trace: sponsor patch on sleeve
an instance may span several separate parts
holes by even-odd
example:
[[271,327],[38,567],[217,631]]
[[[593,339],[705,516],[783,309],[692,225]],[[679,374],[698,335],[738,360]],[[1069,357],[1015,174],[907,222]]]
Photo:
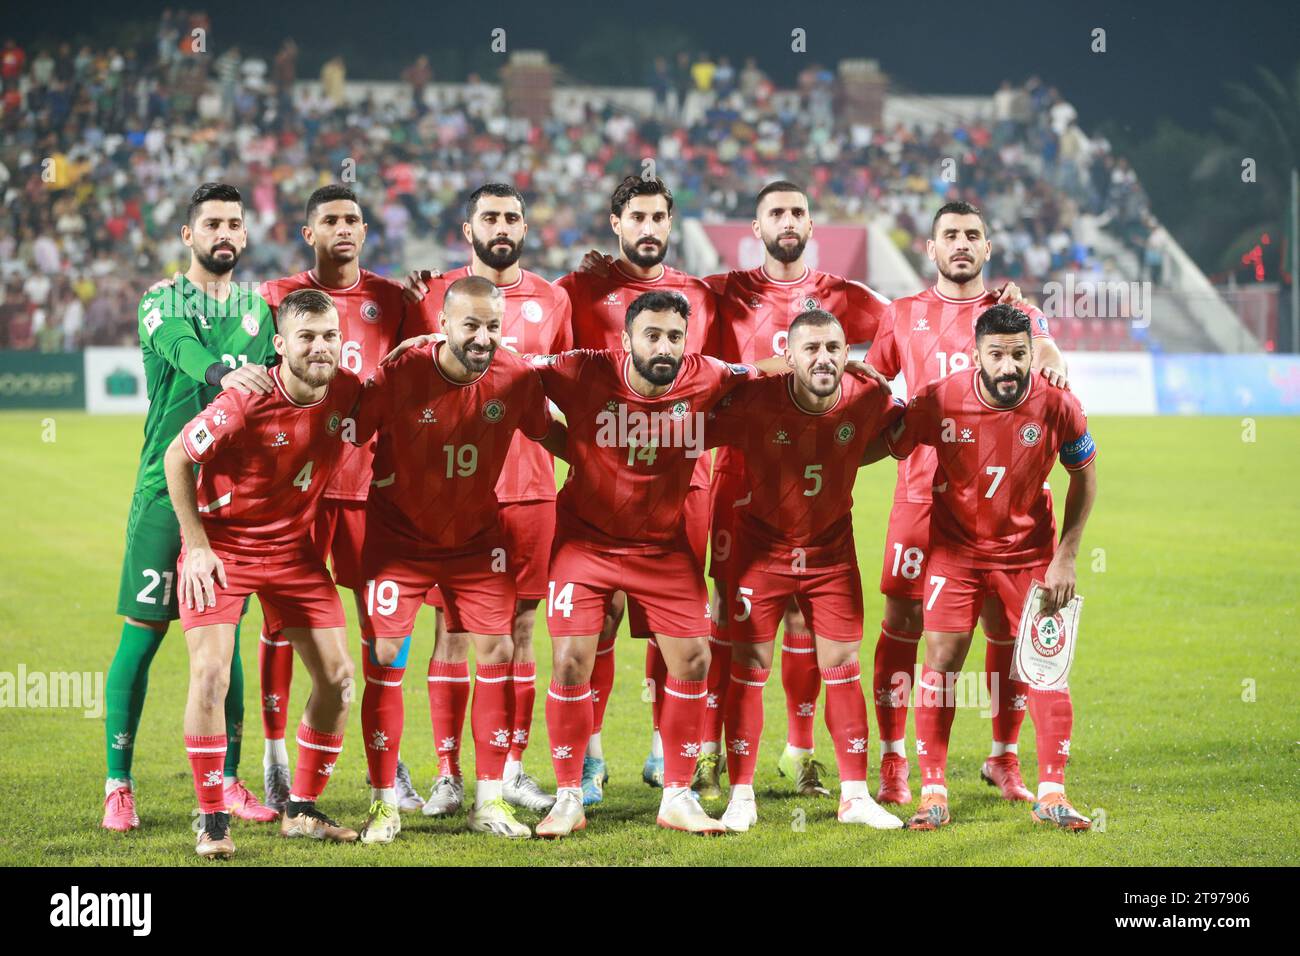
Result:
[[1076,440],[1066,443],[1062,448],[1060,454],[1060,460],[1067,468],[1083,466],[1096,454],[1096,446],[1094,440],[1087,430],[1083,435]]
[[191,430],[188,437],[194,452],[201,455],[213,444],[214,437],[206,422],[201,420]]
[[733,375],[751,375],[754,369],[749,365],[733,363],[727,363],[727,367]]
[[162,323],[161,311],[158,307],[154,307],[144,318],[143,325],[147,335],[151,337],[156,330]]

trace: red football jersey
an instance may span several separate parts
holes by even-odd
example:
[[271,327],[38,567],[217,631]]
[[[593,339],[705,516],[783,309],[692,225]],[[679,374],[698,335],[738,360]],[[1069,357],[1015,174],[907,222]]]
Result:
[[[574,272],[560,278],[555,282],[569,294],[572,308],[572,347],[578,349],[601,350],[621,350],[627,309],[635,299],[647,291],[674,291],[684,296],[689,305],[686,352],[718,356],[715,295],[705,280],[666,266],[657,279],[645,280],[629,275],[616,260],[605,278],[586,272]],[[691,486],[708,488],[710,481],[710,466],[706,455],[697,460]]]
[[368,527],[409,558],[447,557],[481,551],[498,541],[498,504],[495,488],[516,430],[540,441],[549,431],[550,417],[539,377],[529,364],[507,349],[498,349],[488,369],[474,381],[463,384],[449,380],[437,365],[437,350],[448,347],[445,342],[410,349],[390,366],[380,368],[364,389],[357,417],[357,440],[365,441],[378,431],[374,482],[369,496]]
[[213,547],[229,553],[262,557],[275,552],[295,552],[308,545],[317,504],[344,458],[343,421],[353,413],[363,388],[358,377],[339,368],[322,399],[310,405],[299,405],[285,393],[278,366],[270,371],[276,388],[271,393],[245,395],[234,389],[222,391],[213,402],[181,430],[184,449],[199,466],[198,501],[205,529]]
[[708,444],[734,448],[742,454],[748,479],[749,501],[737,511],[737,553],[760,562],[757,567],[775,572],[850,567],[856,563],[852,533],[852,491],[864,449],[885,428],[900,417],[904,408],[873,380],[850,371],[843,376],[837,402],[823,413],[804,410],[794,395],[794,375],[780,375],[744,383],[716,405],[708,420]]
[[583,350],[533,358],[548,396],[565,414],[568,432],[567,449],[571,469],[557,499],[557,526],[610,553],[643,553],[674,549],[683,530],[682,509],[697,462],[705,457],[704,416],[714,403],[738,384],[759,373],[750,366],[731,365],[699,354],[685,354],[673,385],[660,397],[646,398],[634,391],[628,382],[631,354],[621,350]]
[[[502,345],[518,353],[551,354],[572,349],[570,303],[564,290],[532,272],[521,270],[520,278],[511,284],[498,286],[505,297],[505,311],[502,328]],[[542,446],[516,433],[496,488],[498,501],[502,503],[525,501],[553,500],[556,494],[554,461]],[[429,292],[419,305],[420,331],[439,335],[438,316],[442,309],[446,291],[452,282],[473,274],[469,265],[455,269],[428,283]]]
[[[975,346],[974,325],[980,314],[997,302],[992,291],[971,299],[954,299],[943,295],[932,287],[916,295],[896,299],[889,306],[868,355],[868,362],[889,379],[903,373],[909,394],[914,394],[925,384],[970,367]],[[922,448],[899,464],[894,500],[927,504],[931,499],[936,458],[933,450]],[[1031,320],[1031,334],[1034,338],[1051,339],[1047,318],[1038,310],[1030,306],[1025,309]]]
[[[308,288],[317,289],[331,296],[338,310],[342,343],[340,366],[364,380],[372,374],[380,361],[403,338],[407,303],[403,300],[401,283],[362,269],[358,281],[345,288],[330,288],[321,284],[312,270],[263,283],[258,292],[276,316],[282,300],[292,292]],[[344,424],[344,460],[325,490],[326,498],[365,501],[372,476],[373,443],[360,447],[350,444],[355,423],[348,419]]]
[[[753,363],[785,352],[790,324],[801,312],[820,307],[840,319],[849,345],[871,342],[875,337],[889,301],[861,283],[828,273],[806,269],[802,278],[787,281],[772,279],[762,267],[711,276],[705,280],[717,294],[717,356],[728,362]],[[714,466],[717,471],[744,471],[742,462],[729,446],[720,449]]]
[[931,558],[973,568],[1015,568],[1048,563],[1055,550],[1055,525],[1049,494],[1044,486],[1057,455],[1068,470],[1078,470],[1093,460],[1097,451],[1081,405],[1074,393],[1054,387],[1032,374],[1027,392],[1015,407],[1001,408],[985,403],[977,388],[978,371],[967,371],[925,385],[910,401],[898,432],[888,438],[894,457],[905,457],[918,443],[933,447],[937,454],[930,532]]

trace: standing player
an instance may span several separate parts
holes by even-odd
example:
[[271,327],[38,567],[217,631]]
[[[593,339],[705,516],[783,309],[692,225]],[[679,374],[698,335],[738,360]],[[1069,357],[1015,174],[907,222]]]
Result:
[[[555,523],[555,477],[553,460],[543,447],[516,432],[496,489],[504,546],[512,562],[516,587],[511,681],[514,699],[510,749],[504,770],[503,797],[511,805],[537,812],[548,811],[555,801],[523,768],[523,756],[529,742],[535,698],[535,657],[532,638],[538,606],[546,595],[547,567]],[[421,325],[426,332],[437,330],[449,284],[471,274],[491,281],[504,295],[505,308],[501,330],[501,345],[518,353],[551,354],[571,348],[570,303],[564,290],[518,265],[528,231],[524,198],[512,185],[488,182],[469,195],[462,231],[473,252],[470,264],[438,278],[423,273],[414,278],[412,292],[421,295]],[[439,760],[439,773],[423,812],[432,817],[458,813],[465,796],[458,758],[469,693],[468,638],[439,628],[428,672],[428,690],[433,733]],[[429,602],[442,607],[438,590],[430,590]]]
[[[979,209],[960,201],[943,205],[935,215],[927,251],[939,272],[934,288],[892,302],[869,354],[869,363],[891,378],[902,372],[912,395],[924,384],[970,368],[976,318],[994,304],[1016,298],[1012,291],[987,292],[981,274],[991,250]],[[881,736],[880,786],[876,799],[882,803],[908,803],[912,800],[904,742],[908,704],[921,629],[935,454],[923,447],[899,465],[880,581],[886,605],[875,654],[873,689]],[[1009,679],[1013,640],[994,595],[983,623],[986,640],[985,679],[997,697],[992,710],[993,750],[980,775],[1010,800],[1032,799],[1021,778],[1017,754],[1019,728],[1024,716],[1025,686]],[[1045,316],[1018,300],[1015,304],[1030,315],[1034,365],[1055,384],[1064,383],[1065,361],[1050,336]]]
[[[275,314],[285,296],[302,289],[318,289],[328,294],[337,307],[341,339],[341,367],[365,380],[399,339],[405,308],[401,284],[361,268],[359,260],[368,232],[357,197],[348,186],[333,183],[313,191],[307,202],[302,237],[315,253],[315,268],[263,284],[259,293]],[[359,608],[361,591],[359,575],[360,552],[364,536],[365,505],[371,479],[374,442],[358,447],[349,442],[356,425],[349,417],[342,425],[345,444],[342,461],[325,489],[311,534],[322,558],[330,557],[335,582],[352,590]],[[283,636],[265,627],[259,645],[263,727],[265,735],[264,776],[266,805],[282,812],[289,793],[289,770],[285,736],[293,663],[291,644]],[[423,805],[405,766],[399,761],[396,780],[402,810],[419,810]]]
[[732,681],[725,705],[731,798],[721,822],[730,830],[747,831],[757,820],[753,781],[763,722],[763,689],[770,672],[777,624],[793,600],[815,636],[817,661],[827,690],[826,723],[834,742],[841,786],[838,820],[880,829],[900,829],[903,822],[872,801],[867,785],[868,723],[858,664],[863,618],[862,591],[853,537],[851,492],[866,446],[903,410],[876,381],[858,373],[843,374],[849,351],[841,323],[827,311],[813,308],[798,315],[791,324],[783,352],[794,374],[745,383],[721,401],[709,419],[708,444],[734,447],[744,453],[747,504],[735,510],[730,575],[736,589],[728,625],[733,642],[730,665]]
[[[1004,619],[1000,633],[1010,633],[1017,625],[1031,581],[1042,581],[1047,592],[1042,611],[1052,615],[1074,595],[1075,562],[1086,521],[1096,496],[1095,449],[1082,408],[1074,395],[1032,375],[1033,320],[1010,305],[997,305],[983,312],[975,322],[975,370],[962,370],[922,387],[910,403],[899,428],[883,442],[894,456],[904,460],[918,444],[930,446],[936,453],[924,614],[925,661],[919,687],[916,720],[917,753],[923,779],[921,803],[908,824],[912,829],[931,830],[949,823],[945,772],[950,731],[955,712],[954,682],[962,668],[976,622],[987,599],[997,597]],[[1064,793],[1064,769],[1069,755],[1073,713],[1069,690],[1044,691],[1028,686],[1028,706],[1035,728],[1040,783],[1031,818],[1069,829],[1087,829],[1091,822],[1071,806]],[[1046,481],[1057,456],[1070,474],[1059,546],[1054,543],[1055,523]]]
[[[561,837],[586,826],[582,791],[583,755],[594,725],[591,678],[609,598],[617,589],[626,592],[632,635],[656,638],[667,665],[660,724],[665,768],[663,793],[657,819],[659,826],[696,833],[724,833],[721,823],[708,817],[690,790],[700,743],[709,659],[709,606],[700,562],[686,535],[681,516],[697,458],[704,456],[702,415],[720,398],[757,370],[686,352],[690,308],[677,293],[656,291],[639,295],[627,308],[622,350],[582,350],[535,359],[549,398],[566,414],[568,478],[557,499],[557,530],[551,558],[546,609],[554,660],[545,714],[559,791],[552,812],[536,827],[539,837]],[[780,369],[779,358],[768,365]]]
[[[799,185],[784,180],[771,182],[758,193],[752,231],[764,247],[764,264],[758,268],[715,275],[706,280],[717,295],[716,355],[725,361],[750,363],[785,352],[791,320],[809,309],[823,309],[838,317],[849,344],[867,344],[875,338],[887,301],[861,283],[809,268],[803,256],[814,229],[807,195]],[[729,608],[736,598],[730,569],[734,546],[736,507],[748,495],[744,460],[738,448],[729,445],[718,450],[713,477],[710,575],[714,578],[714,628],[705,737],[694,787],[706,800],[720,797],[718,750],[730,671]],[[778,773],[792,779],[801,795],[827,795],[813,754],[815,713],[821,685],[813,635],[794,600],[785,607],[781,667],[787,713],[787,743],[778,762]]]
[[361,615],[365,688],[361,716],[373,798],[362,840],[369,843],[390,843],[400,831],[394,783],[403,722],[402,683],[415,617],[432,585],[440,588],[448,632],[462,634],[475,645],[477,670],[471,712],[477,780],[475,803],[468,817],[469,829],[509,837],[531,835],[502,798],[502,778],[511,738],[513,701],[511,632],[515,613],[515,574],[500,530],[495,489],[516,430],[554,450],[556,439],[538,374],[511,351],[499,349],[505,295],[487,278],[469,275],[452,282],[444,298],[441,327],[445,340],[412,348],[392,365],[378,369],[363,397],[357,420],[357,442],[379,433],[362,559],[365,602]]
[[[102,827],[122,831],[139,828],[131,769],[150,665],[177,611],[175,568],[181,545],[180,529],[166,489],[163,461],[166,449],[183,425],[225,389],[265,395],[273,384],[264,367],[274,355],[272,319],[264,301],[232,283],[232,273],[247,243],[241,196],[233,186],[207,182],[193,192],[180,236],[192,255],[188,270],[173,283],[161,283],[142,296],[137,316],[149,404],[139,468],[129,516],[117,611],[125,618],[118,647],[108,674],[106,728],[107,778]],[[277,819],[275,812],[261,805],[237,777],[243,716],[243,675],[237,638],[234,644],[225,709],[226,758],[222,797],[228,810],[241,818],[267,822]]]
[[[610,226],[619,243],[620,255],[602,272],[578,271],[562,277],[555,283],[568,293],[573,313],[573,347],[579,349],[617,349],[623,346],[626,312],[631,302],[644,293],[674,291],[686,300],[691,318],[685,341],[685,353],[717,354],[710,342],[714,313],[713,295],[704,281],[664,265],[672,224],[673,196],[662,180],[627,176],[611,196]],[[587,746],[583,776],[584,800],[588,806],[603,799],[603,786],[608,777],[600,733],[614,674],[614,640],[626,600],[621,589],[613,592],[602,629],[591,684],[595,713],[592,738]],[[652,638],[646,650],[646,675],[652,695],[653,732],[651,750],[643,769],[644,782],[655,787],[663,785],[664,757],[659,731],[666,676],[664,657]],[[696,460],[683,513],[688,541],[703,566],[708,531],[709,465],[706,455]]]
[[235,852],[220,783],[227,742],[221,710],[241,609],[249,594],[257,594],[270,626],[294,643],[314,681],[300,730],[297,770],[281,828],[282,835],[351,843],[358,835],[331,820],[315,806],[341,751],[354,670],[347,647],[344,613],[334,585],[309,535],[317,504],[343,454],[342,423],[360,399],[361,380],[338,369],[340,345],[338,316],[329,296],[315,290],[301,290],[282,300],[274,344],[281,361],[273,370],[274,391],[257,397],[225,392],[180,430],[165,454],[166,480],[185,543],[178,567],[180,610],[190,657],[190,683],[184,723],[185,740],[202,818],[196,849],[200,856],[229,858]]

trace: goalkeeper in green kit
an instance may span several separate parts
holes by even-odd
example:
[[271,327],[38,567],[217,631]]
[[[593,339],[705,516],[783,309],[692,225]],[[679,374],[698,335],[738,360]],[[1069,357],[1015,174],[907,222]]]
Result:
[[[169,498],[163,467],[164,452],[181,428],[224,389],[235,388],[245,392],[269,392],[274,387],[264,365],[274,357],[272,315],[264,300],[232,283],[232,272],[248,242],[240,193],[232,185],[206,182],[193,193],[181,237],[192,253],[188,270],[173,283],[160,283],[141,296],[138,317],[149,404],[139,468],[129,514],[117,612],[125,618],[118,648],[109,670],[106,689],[107,782],[102,827],[123,832],[139,827],[131,768],[152,659],[178,612],[176,574],[181,541],[178,523]],[[236,776],[243,716],[243,682],[237,632],[230,684],[225,703],[228,745],[223,784],[231,814],[268,823],[278,815],[259,803]]]

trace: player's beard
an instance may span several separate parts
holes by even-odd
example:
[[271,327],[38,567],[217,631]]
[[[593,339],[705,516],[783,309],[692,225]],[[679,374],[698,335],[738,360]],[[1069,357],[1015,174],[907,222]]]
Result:
[[629,244],[625,239],[620,238],[622,252],[630,262],[641,268],[650,268],[661,263],[666,255],[666,243],[660,243],[656,240],[652,252],[649,246],[641,246],[641,239],[635,244]]
[[[802,383],[810,392],[820,398],[825,398],[833,394],[840,384],[836,369],[829,365],[817,365],[809,370],[807,381]],[[819,386],[815,377],[819,375],[830,375],[832,380],[829,386]]]
[[337,361],[330,357],[330,363],[328,367],[324,368],[310,364],[310,360],[314,358],[320,360],[321,356],[306,355],[299,361],[289,361],[289,372],[311,388],[318,388],[330,383],[337,369]]
[[[213,275],[225,275],[234,269],[240,256],[240,251],[231,244],[227,243],[220,243],[207,252],[194,248],[194,256],[205,270]],[[232,254],[229,259],[215,257],[215,253],[218,248],[230,250]]]
[[447,343],[456,359],[472,374],[479,374],[485,371],[490,365],[496,349],[495,343],[481,350],[465,348],[449,339]]
[[[1032,370],[1027,370],[1023,377],[1013,375],[1003,376],[995,380],[981,366],[980,375],[985,388],[993,398],[995,404],[1005,407],[1013,406],[1021,399],[1028,387]],[[997,386],[1001,382],[1015,382],[1017,387],[1014,393],[1008,397],[1001,394]]]
[[778,236],[765,244],[768,253],[776,260],[784,264],[789,264],[796,261],[803,255],[808,241],[808,237],[793,236],[799,241],[793,246],[782,246],[781,239],[792,235],[787,233]]
[[949,281],[960,285],[970,281],[979,276],[982,270],[982,263],[978,263],[972,258],[967,264],[971,271],[964,273],[959,273],[952,269],[951,259],[946,267],[936,262],[936,266],[940,274]]
[[669,356],[655,356],[649,361],[644,359],[634,351],[632,355],[633,366],[639,374],[656,387],[670,384],[675,380],[681,364],[682,359]]
[[477,258],[491,269],[501,271],[514,265],[520,259],[523,249],[523,241],[516,243],[504,238],[494,238],[493,243],[504,241],[510,243],[510,249],[505,252],[497,252],[493,245],[481,243],[476,236],[472,240],[472,247]]

